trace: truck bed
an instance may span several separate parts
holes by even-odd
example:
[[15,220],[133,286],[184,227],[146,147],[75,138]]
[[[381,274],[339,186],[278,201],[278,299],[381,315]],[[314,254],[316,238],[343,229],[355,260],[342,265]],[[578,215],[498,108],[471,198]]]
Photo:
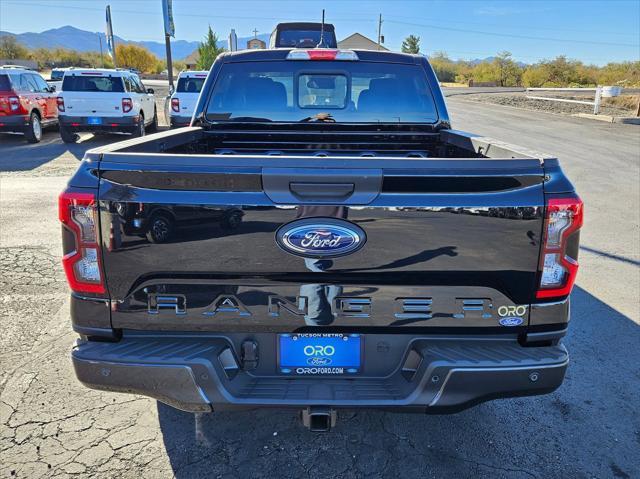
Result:
[[[347,129],[342,127],[338,130],[316,128],[292,129],[288,127],[268,127],[254,125],[255,129],[222,129],[206,130],[200,127],[189,127],[107,145],[91,150],[96,155],[127,153],[142,153],[168,155],[210,155],[264,154],[270,156],[362,157],[415,158],[480,158],[503,159],[536,159],[540,161],[554,159],[553,156],[471,133],[456,130],[424,131],[411,131]],[[144,162],[150,158],[139,158]]]

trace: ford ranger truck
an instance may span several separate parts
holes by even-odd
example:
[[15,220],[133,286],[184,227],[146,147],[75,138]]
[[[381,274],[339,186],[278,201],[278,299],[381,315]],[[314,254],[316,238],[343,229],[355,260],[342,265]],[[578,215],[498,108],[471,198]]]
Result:
[[[458,411],[491,399],[551,393],[562,384],[569,358],[562,341],[569,319],[569,298],[578,268],[579,231],[583,220],[583,205],[555,157],[452,128],[438,80],[425,57],[389,52],[319,49],[228,52],[217,58],[205,82],[190,126],[89,150],[59,200],[66,274],[71,288],[71,319],[79,338],[71,351],[77,379],[90,388],[147,395],[184,411],[206,412],[235,408],[282,407],[298,409],[310,430],[325,431],[334,426],[337,409],[380,408],[435,413]],[[174,233],[161,244],[129,233],[137,212],[157,212]],[[231,229],[223,222],[230,212],[241,212],[242,220]]]

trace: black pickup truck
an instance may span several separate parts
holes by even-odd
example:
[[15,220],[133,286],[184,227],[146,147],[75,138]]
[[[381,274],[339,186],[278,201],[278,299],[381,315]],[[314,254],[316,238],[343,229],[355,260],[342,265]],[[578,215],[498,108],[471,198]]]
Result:
[[[569,320],[569,296],[576,277],[582,203],[554,157],[452,129],[437,78],[425,57],[388,52],[278,49],[223,54],[213,63],[190,126],[89,150],[60,199],[65,269],[72,292],[71,313],[74,330],[80,335],[71,354],[78,379],[90,388],[147,395],[182,410],[200,412],[242,407],[289,407],[301,409],[305,424],[313,430],[329,430],[339,408],[395,408],[420,412],[454,412],[489,399],[550,393],[562,384],[569,357],[561,342]],[[162,242],[145,238],[143,222],[164,228]]]

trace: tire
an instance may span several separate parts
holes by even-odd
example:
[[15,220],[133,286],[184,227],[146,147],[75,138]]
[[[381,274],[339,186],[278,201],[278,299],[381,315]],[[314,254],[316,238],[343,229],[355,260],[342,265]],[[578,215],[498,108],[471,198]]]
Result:
[[40,117],[36,111],[32,111],[30,115],[29,123],[25,130],[25,136],[26,140],[30,143],[38,143],[42,140],[43,130]]
[[171,237],[174,231],[174,224],[173,220],[166,216],[161,214],[154,214],[149,221],[147,231],[145,236],[149,242],[156,244],[167,242]]
[[61,138],[64,143],[75,143],[78,141],[79,137],[80,136],[75,133],[71,132],[68,130],[63,125],[59,125],[59,130]]
[[158,128],[158,121],[157,110],[158,109],[154,108],[154,115],[153,119],[151,123],[147,128],[147,131],[151,133],[157,132]]
[[132,136],[135,137],[141,137],[145,136],[146,131],[145,129],[144,120],[144,116],[141,112],[140,115],[140,119],[139,123],[135,128],[133,131]]
[[240,211],[235,211],[225,216],[221,223],[222,228],[226,230],[234,230],[238,228],[241,224],[243,215]]

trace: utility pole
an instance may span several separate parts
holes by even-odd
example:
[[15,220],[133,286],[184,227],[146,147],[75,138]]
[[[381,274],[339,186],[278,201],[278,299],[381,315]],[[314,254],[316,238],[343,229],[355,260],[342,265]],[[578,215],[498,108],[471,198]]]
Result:
[[174,88],[173,75],[173,69],[170,38],[175,36],[175,29],[172,10],[172,0],[162,0],[162,7],[164,24],[165,40],[167,71],[168,81],[171,94]]
[[378,49],[380,49],[382,39],[381,30],[383,21],[382,18],[382,14],[379,14],[378,29],[378,37],[377,39]]
[[167,59],[167,73],[169,85],[170,89],[172,90],[174,86],[173,75],[173,68],[171,51],[170,36],[167,32],[165,35],[166,61]]

